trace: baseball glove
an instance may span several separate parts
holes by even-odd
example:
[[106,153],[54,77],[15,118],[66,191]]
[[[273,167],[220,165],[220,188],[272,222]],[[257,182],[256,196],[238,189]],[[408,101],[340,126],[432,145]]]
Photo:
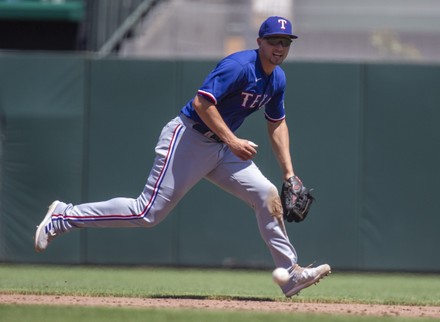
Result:
[[280,196],[283,209],[283,218],[289,222],[293,221],[297,223],[303,221],[306,217],[308,213],[314,198],[311,194],[312,189],[308,189],[304,187],[301,181],[297,176],[293,176],[283,182]]

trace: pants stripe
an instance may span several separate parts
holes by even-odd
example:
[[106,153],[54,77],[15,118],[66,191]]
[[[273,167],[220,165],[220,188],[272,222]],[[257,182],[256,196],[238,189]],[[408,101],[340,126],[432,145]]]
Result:
[[157,180],[155,184],[150,198],[141,213],[137,214],[124,215],[120,214],[104,215],[95,216],[97,215],[83,216],[80,217],[76,216],[69,216],[62,214],[54,214],[52,217],[53,220],[62,219],[62,220],[81,221],[90,221],[113,220],[127,220],[140,219],[146,216],[152,207],[156,199],[160,189],[161,184],[165,176],[174,152],[175,151],[176,143],[180,133],[183,128],[183,125],[179,124],[174,130],[164,163],[160,173]]

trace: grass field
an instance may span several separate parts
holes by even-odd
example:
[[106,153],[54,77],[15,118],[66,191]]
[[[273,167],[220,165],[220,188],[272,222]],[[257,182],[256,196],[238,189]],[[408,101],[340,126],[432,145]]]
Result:
[[[130,268],[109,267],[51,266],[0,265],[0,293],[41,294],[96,296],[156,297],[161,298],[165,297],[232,300],[230,299],[307,302],[385,304],[427,306],[440,306],[440,279],[438,275],[350,273],[335,272],[318,285],[305,290],[297,297],[286,299],[277,286],[273,284],[269,271],[222,270],[208,269],[179,269],[134,267]],[[70,307],[66,310],[60,307],[12,305],[0,305],[0,321],[7,321],[61,321],[102,321],[120,321],[124,319],[130,321],[238,321],[292,321],[292,313],[232,312],[217,312],[201,310],[104,308],[78,307]],[[294,313],[295,320],[320,321],[390,321],[391,317],[334,316],[314,314],[304,314]],[[403,321],[433,321],[425,318],[408,319],[398,318]],[[63,315],[67,310],[69,315]]]

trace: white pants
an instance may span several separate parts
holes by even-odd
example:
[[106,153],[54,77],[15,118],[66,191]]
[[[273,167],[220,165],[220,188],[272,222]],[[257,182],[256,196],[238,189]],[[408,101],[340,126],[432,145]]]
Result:
[[56,208],[52,217],[55,226],[62,231],[68,231],[76,228],[91,227],[152,227],[160,223],[171,211],[181,199],[196,183],[205,178],[246,202],[255,211],[260,233],[270,251],[276,266],[290,268],[297,262],[297,255],[287,236],[284,235],[276,219],[272,216],[274,199],[278,198],[278,192],[275,186],[266,178],[252,161],[244,161],[235,156],[225,144],[216,142],[204,136],[192,128],[193,121],[182,115],[173,119],[163,128],[155,150],[156,154],[153,166],[144,189],[140,196],[136,199],[126,198],[115,198],[107,201],[74,205],[61,202]]

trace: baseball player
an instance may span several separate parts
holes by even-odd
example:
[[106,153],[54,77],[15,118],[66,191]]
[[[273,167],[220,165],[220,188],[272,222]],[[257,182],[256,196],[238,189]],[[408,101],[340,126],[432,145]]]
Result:
[[287,56],[292,40],[298,37],[292,33],[292,23],[285,18],[273,16],[262,22],[257,40],[258,49],[237,52],[221,60],[205,80],[195,96],[181,110],[179,115],[166,124],[161,133],[155,149],[156,157],[144,189],[138,198],[116,198],[106,201],[74,205],[55,200],[37,229],[35,237],[35,248],[37,252],[44,251],[56,237],[80,228],[89,227],[152,227],[160,223],[188,191],[203,177],[241,199],[254,209],[261,236],[267,245],[276,266],[288,269],[291,279],[280,287],[286,296],[290,297],[330,273],[330,266],[326,264],[316,267],[303,268],[299,266],[296,252],[285,232],[283,219],[283,206],[277,189],[261,172],[251,159],[256,155],[258,146],[249,140],[235,136],[235,132],[249,115],[263,108],[271,144],[284,176],[284,183],[294,183],[296,188],[303,185],[294,172],[290,155],[288,126],[285,119],[284,100],[286,80],[284,72],[279,66]]

